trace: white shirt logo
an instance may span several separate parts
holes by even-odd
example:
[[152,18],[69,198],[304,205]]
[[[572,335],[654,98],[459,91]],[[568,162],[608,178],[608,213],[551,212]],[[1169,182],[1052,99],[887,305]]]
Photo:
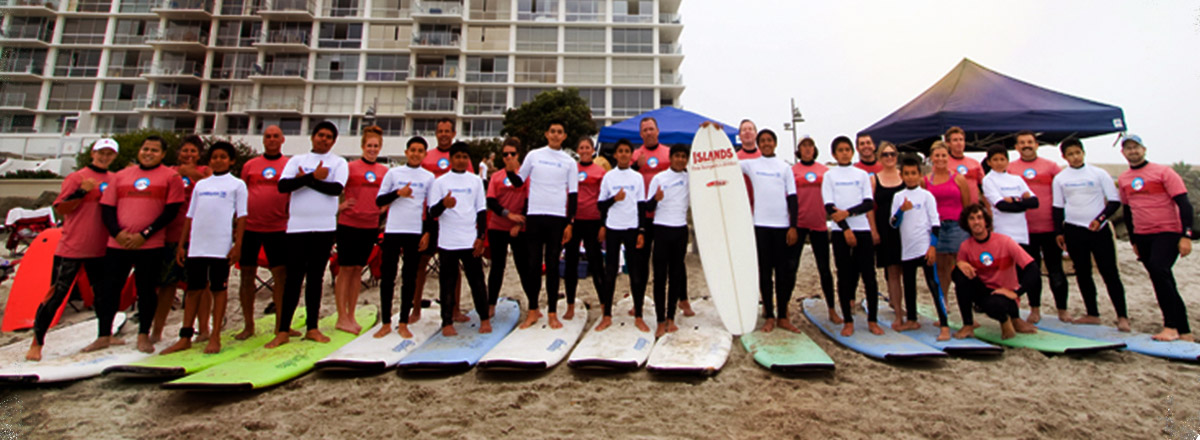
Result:
[[659,164],[659,160],[655,157],[651,157],[647,159],[647,163],[648,167],[653,168],[657,168]]
[[437,165],[439,169],[446,170],[449,166],[449,160],[446,158],[442,158],[437,161]]
[[1027,168],[1023,173],[1024,177],[1028,180],[1030,180],[1034,179],[1037,175],[1037,171],[1031,168]]
[[817,177],[816,173],[811,171],[806,173],[804,177],[806,181],[811,183],[816,181]]
[[135,189],[139,191],[145,190],[149,187],[151,182],[148,178],[142,177],[144,178],[137,179],[134,184]]
[[264,178],[269,179],[274,179],[277,173],[276,169],[272,167],[268,167],[264,169],[263,170],[261,174]]
[[372,171],[367,171],[364,176],[366,181],[372,183],[376,182],[377,178],[376,174]]
[[107,182],[103,182],[99,185],[99,189],[102,194],[107,188],[108,186],[108,184]]
[[988,252],[984,252],[980,254],[979,261],[985,266],[992,266],[994,263],[994,259],[993,255]]
[[1131,183],[1131,188],[1136,191],[1141,191],[1144,187],[1145,183],[1143,178],[1137,176]]
[[584,171],[580,171],[578,177],[580,182],[581,182],[585,181],[587,177],[587,173]]
[[969,171],[966,165],[959,165],[956,169],[957,173],[966,175],[965,174]]

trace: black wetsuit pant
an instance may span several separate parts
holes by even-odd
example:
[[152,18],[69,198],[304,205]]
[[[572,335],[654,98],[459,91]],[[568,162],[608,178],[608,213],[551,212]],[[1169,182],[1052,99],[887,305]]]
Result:
[[[646,283],[640,267],[636,262],[643,258],[644,249],[637,249],[636,244],[638,233],[637,229],[615,230],[608,229],[606,233],[605,248],[605,266],[606,272],[603,285],[598,295],[603,307],[604,316],[612,316],[616,280],[621,268],[620,259],[621,245],[625,246],[625,261],[629,272],[630,286],[636,286],[640,282],[643,287]],[[633,294],[635,316],[639,318],[643,317],[644,295]]]
[[146,335],[150,332],[158,301],[157,289],[162,277],[163,261],[169,254],[162,248],[132,250],[109,248],[106,253],[104,275],[107,288],[96,290],[95,302],[96,314],[98,318],[98,335],[103,337],[112,335],[112,323],[118,308],[123,288],[131,269],[133,269],[136,288],[139,325],[139,334]]
[[1087,316],[1100,317],[1097,301],[1097,289],[1092,272],[1092,259],[1095,258],[1096,265],[1105,284],[1111,301],[1118,317],[1127,319],[1127,311],[1124,288],[1120,277],[1112,231],[1106,223],[1099,231],[1091,231],[1084,227],[1068,224],[1062,227],[1068,253],[1072,259],[1076,280],[1086,308]]
[[800,245],[788,246],[786,240],[788,228],[754,226],[758,265],[759,288],[763,306],[763,316],[767,319],[786,319],[790,300],[794,289]]
[[1137,247],[1141,262],[1146,269],[1153,285],[1158,302],[1164,318],[1164,327],[1175,329],[1181,334],[1191,333],[1187,317],[1186,307],[1178,291],[1172,268],[1179,256],[1178,243],[1183,234],[1175,233],[1159,233],[1155,234],[1139,234],[1134,237],[1134,243]]
[[458,273],[458,269],[461,263],[472,296],[476,311],[481,320],[489,317],[489,311],[488,292],[485,284],[481,258],[473,256],[473,249],[457,250],[451,250],[439,249],[439,285],[442,325],[443,327],[453,325],[453,313],[455,309],[455,293],[459,277],[449,275]]
[[1019,318],[1018,302],[1001,294],[994,294],[994,289],[988,288],[978,276],[972,279],[967,277],[956,267],[952,273],[952,280],[956,287],[956,296],[962,318],[963,326],[974,325],[974,312],[979,311],[996,320],[1002,324],[1013,318]]
[[[1040,268],[1043,262],[1045,263],[1050,289],[1054,297],[1056,308],[1063,311],[1067,308],[1068,285],[1062,262],[1062,249],[1057,246],[1056,233],[1029,233],[1030,244],[1021,246],[1034,260],[1035,267]],[[1041,282],[1029,289],[1028,298],[1031,307],[1041,307],[1042,290]]]
[[416,281],[420,268],[421,253],[418,251],[421,234],[409,233],[385,233],[381,247],[381,276],[380,287],[381,309],[381,319],[383,324],[390,326],[397,272],[403,257],[403,268],[399,270],[401,278],[401,302],[399,322],[407,325],[416,287]]
[[597,292],[601,290],[604,274],[603,253],[597,237],[598,231],[601,224],[600,220],[578,220],[574,222],[572,237],[565,246],[565,268],[563,279],[568,304],[574,304],[575,300],[578,281],[578,267],[580,252],[580,243],[582,242],[586,250],[586,256],[588,264],[588,273]]
[[862,279],[866,293],[868,322],[877,322],[878,290],[874,260],[874,247],[870,231],[854,231],[857,246],[850,248],[846,242],[843,231],[832,231],[831,236],[832,246],[837,273],[838,295],[843,314],[843,318],[846,323],[853,323],[853,304],[858,286],[858,280]]
[[655,235],[653,254],[654,285],[653,290],[656,318],[659,323],[674,319],[678,301],[686,300],[687,282],[687,276],[685,262],[688,238],[688,230],[686,226],[677,227],[654,225]]
[[918,313],[917,308],[917,291],[916,276],[918,267],[923,269],[927,287],[930,291],[937,310],[939,325],[943,327],[949,326],[943,293],[933,266],[927,265],[924,257],[901,261],[903,286],[908,321],[916,321]]
[[280,333],[289,331],[303,289],[307,314],[306,319],[307,331],[318,330],[324,274],[335,239],[335,231],[287,233],[290,250],[287,259],[286,267],[287,273],[282,300],[283,302],[277,321],[276,333]]
[[68,258],[54,255],[51,277],[52,283],[52,289],[49,296],[39,306],[35,316],[34,329],[35,339],[39,345],[44,345],[44,338],[50,327],[51,323],[59,310],[67,300],[73,286],[82,269],[88,278],[89,285],[94,286],[94,292],[103,287],[104,261],[103,257],[82,259]]
[[802,255],[805,238],[809,239],[812,251],[818,271],[822,291],[828,308],[833,309],[836,303],[833,276],[830,266],[830,231],[817,231],[797,228],[798,236],[796,254],[796,267],[798,271],[800,259]]
[[567,224],[565,217],[545,215],[531,215],[526,217],[526,238],[529,251],[528,256],[530,275],[525,289],[529,310],[538,310],[541,285],[540,268],[545,265],[545,272],[548,313],[557,313],[557,299],[559,284],[559,275],[558,271],[559,259],[562,249],[562,241],[564,229]]
[[503,283],[509,248],[511,247],[512,251],[514,264],[522,289],[528,288],[529,276],[541,276],[535,272],[529,272],[528,247],[526,243],[524,232],[519,233],[516,237],[512,237],[509,230],[487,230],[490,255],[490,265],[487,282],[488,290],[488,303],[493,306],[497,304]]

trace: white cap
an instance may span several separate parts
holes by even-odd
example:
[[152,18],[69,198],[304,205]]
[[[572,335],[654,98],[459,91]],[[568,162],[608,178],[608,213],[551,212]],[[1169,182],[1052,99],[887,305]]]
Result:
[[108,138],[104,138],[97,141],[92,145],[91,150],[96,151],[107,148],[112,150],[115,152],[119,152],[119,146],[117,142],[112,139]]

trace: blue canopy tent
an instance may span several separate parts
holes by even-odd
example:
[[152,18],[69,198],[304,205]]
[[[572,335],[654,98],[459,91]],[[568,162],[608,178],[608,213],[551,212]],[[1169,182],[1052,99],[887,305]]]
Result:
[[1033,85],[993,71],[965,58],[952,71],[919,96],[889,115],[861,132],[872,135],[876,142],[889,141],[903,149],[924,151],[950,127],[959,126],[967,132],[968,149],[980,151],[995,143],[1014,144],[1014,134],[1023,130],[1034,131],[1041,143],[1057,143],[1069,137],[1083,138],[1125,131],[1123,112],[1121,108],[1076,97]]
[[673,107],[664,107],[635,116],[616,124],[601,128],[598,141],[602,144],[614,144],[621,139],[628,139],[636,145],[641,143],[640,131],[641,119],[651,117],[657,121],[659,129],[659,142],[666,145],[683,144],[690,144],[702,123],[708,121],[720,123],[732,142],[737,143],[737,127],[732,127],[708,117]]

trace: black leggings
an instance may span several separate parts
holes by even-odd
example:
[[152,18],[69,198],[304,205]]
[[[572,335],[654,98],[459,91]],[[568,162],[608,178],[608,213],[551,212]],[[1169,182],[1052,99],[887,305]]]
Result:
[[[687,299],[687,276],[685,262],[688,238],[688,230],[686,226],[680,227],[674,227],[655,225],[655,237],[653,254],[654,286],[653,291],[655,303],[655,310],[657,322],[661,323],[665,320],[674,320],[675,313],[678,301]],[[670,285],[669,293],[667,284]]]
[[303,286],[307,316],[306,325],[308,331],[317,330],[319,322],[324,273],[329,260],[335,237],[335,231],[319,232],[287,233],[290,248],[286,266],[287,273],[283,295],[283,304],[277,320],[276,333],[288,332],[299,303],[301,291]]
[[541,288],[541,277],[537,276],[544,262],[545,270],[548,312],[556,313],[559,282],[558,268],[560,255],[562,250],[562,239],[566,222],[565,217],[542,215],[532,215],[527,217],[527,230],[525,234],[527,238],[529,269],[528,283],[525,287],[529,310],[537,310],[539,306],[539,296]]
[[416,287],[416,280],[420,267],[421,254],[418,250],[421,234],[405,233],[385,233],[381,249],[381,277],[380,286],[381,308],[381,317],[383,325],[390,325],[393,307],[393,302],[398,265],[403,255],[403,268],[401,272],[401,302],[399,322],[404,324],[408,322]]
[[777,318],[786,319],[789,303],[794,289],[799,253],[798,246],[788,246],[786,242],[788,228],[780,228],[755,226],[754,230],[756,242],[758,266],[759,289],[762,300],[764,318],[770,319]]
[[978,276],[972,279],[967,277],[956,267],[952,273],[952,279],[956,287],[956,296],[964,326],[974,325],[973,312],[979,311],[1003,324],[1011,318],[1019,318],[1019,309],[1016,301],[1000,294],[994,294],[994,289],[988,288]]
[[44,338],[59,310],[67,300],[73,286],[82,268],[91,286],[102,287],[102,276],[104,272],[104,258],[92,258],[84,259],[68,258],[54,255],[51,278],[53,287],[49,296],[39,306],[36,313],[34,327],[35,339],[39,345],[44,345]]
[[[1031,233],[1029,235],[1030,245],[1020,245],[1034,260],[1035,267],[1040,268],[1043,261],[1047,270],[1049,285],[1054,298],[1057,310],[1067,310],[1068,285],[1062,262],[1062,249],[1058,247],[1055,233]],[[1038,283],[1031,287],[1028,293],[1028,299],[1031,307],[1041,307],[1042,284]]]
[[[615,230],[606,230],[605,251],[605,266],[606,272],[602,288],[599,292],[599,299],[603,307],[604,316],[612,316],[616,280],[620,270],[620,249],[623,244],[625,248],[625,262],[629,272],[630,286],[636,286],[640,282],[643,287],[645,286],[644,275],[641,271],[641,265],[637,263],[643,258],[643,249],[637,249],[636,244],[638,233],[637,229]],[[643,317],[644,295],[633,294],[633,299],[635,316],[639,318]]]
[[588,272],[592,279],[595,290],[600,291],[604,274],[602,251],[597,236],[601,220],[576,220],[574,223],[572,237],[565,246],[565,260],[564,285],[568,304],[574,304],[576,296],[576,289],[578,281],[578,265],[581,240],[585,247],[588,266]]
[[98,335],[102,337],[111,336],[113,320],[117,311],[124,286],[131,269],[133,268],[136,288],[139,326],[139,334],[149,335],[158,303],[157,288],[161,280],[161,272],[163,268],[163,260],[169,254],[162,248],[133,250],[109,248],[105,258],[105,271],[103,275],[108,288],[96,290],[95,307],[98,320]]
[[853,311],[852,306],[858,286],[859,277],[863,282],[867,304],[868,322],[877,322],[878,290],[874,260],[874,247],[870,231],[855,231],[857,246],[852,248],[847,245],[843,231],[835,231],[831,233],[834,258],[837,267],[838,295],[843,314],[843,318],[846,323],[853,322]]
[[490,319],[489,310],[488,293],[484,280],[481,258],[473,256],[473,249],[457,250],[451,250],[439,249],[439,285],[442,327],[453,325],[453,313],[456,308],[455,295],[458,279],[458,270],[461,263],[473,300],[477,314],[481,320]]
[[943,293],[933,266],[926,264],[924,256],[910,260],[901,261],[904,294],[908,321],[917,321],[917,296],[916,273],[918,268],[922,268],[927,286],[930,291],[937,310],[939,325],[943,327],[948,326],[948,322]]
[[1179,256],[1178,245],[1182,235],[1177,233],[1160,233],[1136,236],[1135,241],[1142,262],[1148,273],[1154,288],[1157,299],[1164,318],[1164,327],[1175,329],[1181,334],[1190,334],[1190,328],[1187,316],[1186,307],[1178,291],[1172,268]]
[[833,277],[830,265],[830,231],[816,231],[808,229],[797,229],[798,237],[796,252],[796,268],[798,269],[806,236],[809,239],[818,271],[823,294],[828,308],[833,309],[836,303]]
[[488,230],[488,239],[491,263],[487,280],[488,292],[488,304],[497,305],[503,282],[509,247],[512,247],[513,260],[519,281],[523,289],[527,288],[531,274],[538,276],[541,275],[528,270],[529,264],[528,247],[525,241],[525,232],[519,233],[517,237],[511,237],[509,230]]
[[1063,229],[1067,250],[1072,260],[1078,286],[1084,302],[1088,316],[1100,317],[1097,301],[1097,289],[1092,273],[1092,258],[1095,257],[1096,265],[1106,285],[1108,293],[1118,318],[1127,318],[1127,311],[1124,287],[1120,278],[1112,232],[1107,223],[1099,230],[1094,232],[1079,226],[1067,224]]

